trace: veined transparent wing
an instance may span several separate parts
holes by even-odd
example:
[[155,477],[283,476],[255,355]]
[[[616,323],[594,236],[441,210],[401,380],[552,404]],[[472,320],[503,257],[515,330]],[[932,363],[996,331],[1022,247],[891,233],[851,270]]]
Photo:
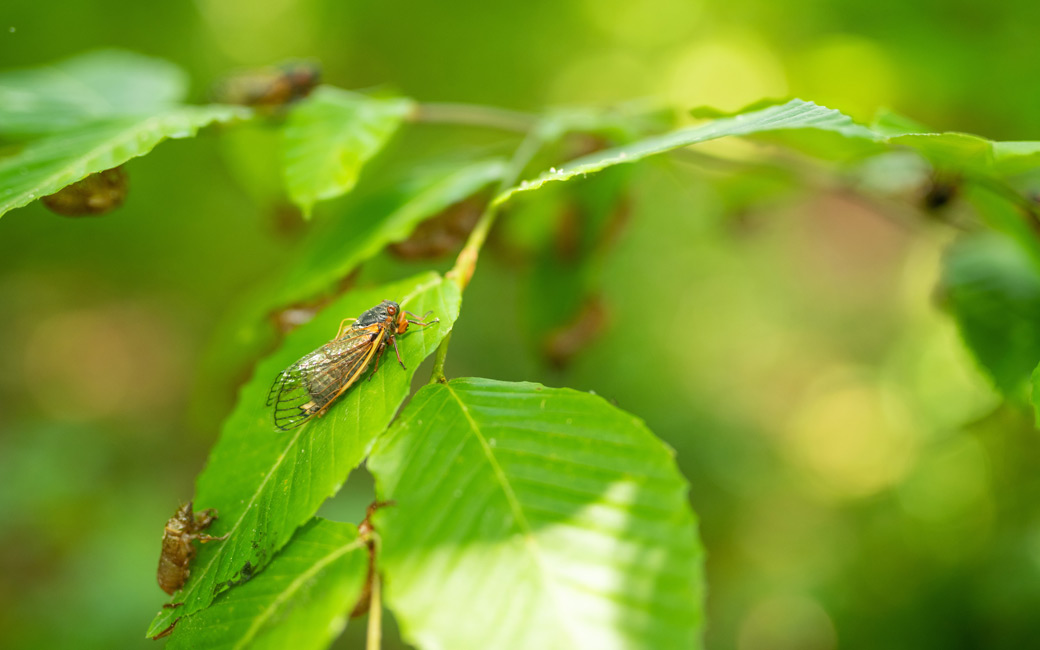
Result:
[[268,396],[267,405],[274,405],[274,423],[279,429],[289,430],[300,426],[313,417],[323,412],[330,403],[357,381],[379,348],[389,330],[381,324],[351,328],[342,337],[332,341],[303,357],[280,374],[274,382]]

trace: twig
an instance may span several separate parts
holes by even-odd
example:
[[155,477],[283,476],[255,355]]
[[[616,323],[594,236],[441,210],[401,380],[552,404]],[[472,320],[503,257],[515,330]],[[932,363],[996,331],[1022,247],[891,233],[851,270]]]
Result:
[[380,650],[381,640],[381,581],[378,571],[374,571],[372,577],[366,643],[366,650]]
[[471,126],[479,126],[521,133],[527,133],[537,122],[537,117],[527,113],[479,105],[448,103],[420,103],[410,118],[416,122],[466,125]]

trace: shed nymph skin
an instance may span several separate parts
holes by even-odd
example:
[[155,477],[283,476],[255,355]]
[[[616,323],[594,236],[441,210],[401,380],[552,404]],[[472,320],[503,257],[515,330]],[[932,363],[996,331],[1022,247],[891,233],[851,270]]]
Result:
[[157,573],[158,584],[166,593],[172,595],[184,585],[190,574],[190,564],[196,553],[196,549],[192,543],[193,539],[202,542],[226,540],[228,535],[217,537],[202,533],[217,517],[216,509],[207,509],[197,514],[193,513],[193,503],[189,502],[179,508],[166,524],[162,540],[162,548]]

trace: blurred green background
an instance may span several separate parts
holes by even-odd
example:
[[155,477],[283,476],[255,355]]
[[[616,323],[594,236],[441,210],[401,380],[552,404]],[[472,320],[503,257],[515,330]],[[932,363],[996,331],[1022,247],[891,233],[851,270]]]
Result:
[[[899,227],[885,205],[778,174],[738,173],[704,164],[654,162],[632,170],[628,224],[601,269],[605,330],[562,370],[546,363],[531,332],[544,279],[506,253],[509,222],[479,266],[454,337],[447,374],[537,381],[595,391],[642,418],[677,451],[708,552],[708,647],[717,649],[1024,648],[1040,636],[1040,446],[1028,413],[1001,406],[932,299],[941,251],[952,234],[938,226]],[[300,226],[270,192],[241,183],[241,155],[213,129],[194,141],[169,142],[127,166],[132,188],[124,208],[100,219],[63,219],[35,204],[0,219],[0,646],[8,647],[152,648],[142,632],[163,599],[154,579],[162,524],[191,491],[244,367],[212,369],[212,340],[237,297],[262,285],[297,237]],[[523,110],[649,97],[678,108],[709,104],[732,110],[762,97],[801,96],[865,119],[885,105],[941,130],[963,130],[998,139],[1040,139],[1040,84],[1035,83],[1037,6],[1032,0],[844,3],[748,0],[537,0],[509,5],[479,2],[350,3],[327,0],[204,0],[170,3],[5,0],[0,11],[0,68],[33,66],[99,47],[119,47],[172,60],[190,72],[199,102],[210,83],[231,70],[302,56],[322,61],[325,81],[346,88],[389,87],[419,100],[485,103]],[[516,146],[509,135],[412,125],[362,178],[362,185],[442,151]],[[358,520],[372,488],[359,472],[324,513]],[[367,266],[361,283],[412,271],[386,256]],[[318,218],[333,218],[349,198],[318,208]],[[338,645],[357,647],[361,626],[355,624]]]

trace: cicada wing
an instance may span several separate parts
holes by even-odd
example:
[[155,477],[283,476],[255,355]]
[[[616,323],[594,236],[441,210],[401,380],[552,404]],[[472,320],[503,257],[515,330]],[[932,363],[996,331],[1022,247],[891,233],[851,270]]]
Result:
[[293,366],[282,373],[277,380],[269,400],[269,404],[274,403],[274,422],[276,427],[283,430],[289,430],[301,425],[309,419],[313,414],[310,409],[306,406],[310,400],[305,377],[298,366]]
[[358,328],[305,356],[281,373],[276,379],[268,397],[268,405],[274,404],[274,423],[279,429],[289,430],[300,426],[324,409],[330,402],[354,383],[363,371],[382,338],[385,329],[375,327]]
[[317,374],[310,381],[310,393],[315,402],[320,406],[327,405],[352,386],[366,370],[373,357],[377,352],[387,332],[386,328],[380,328],[374,330],[359,352],[364,351],[355,358],[351,358],[349,363],[340,363]]

